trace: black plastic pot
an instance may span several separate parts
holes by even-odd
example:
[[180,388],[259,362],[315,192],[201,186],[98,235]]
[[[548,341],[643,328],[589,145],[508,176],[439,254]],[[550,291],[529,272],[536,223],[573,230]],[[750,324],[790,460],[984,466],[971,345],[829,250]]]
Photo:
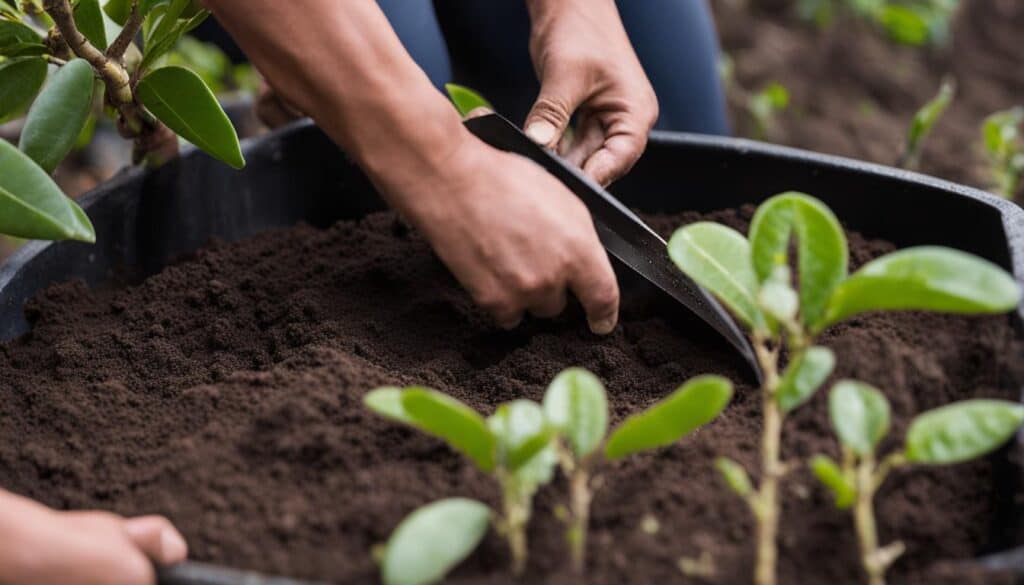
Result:
[[[71,242],[28,244],[0,267],[0,339],[11,339],[29,330],[23,312],[23,302],[45,286],[77,277],[94,286],[157,272],[169,262],[200,247],[212,237],[233,241],[270,228],[292,225],[300,221],[324,227],[341,218],[356,218],[384,206],[362,173],[314,125],[304,121],[243,145],[248,167],[236,172],[194,150],[155,172],[128,170],[81,200],[96,229],[98,240],[94,246]],[[742,140],[655,132],[647,152],[631,173],[612,190],[630,206],[648,212],[708,211],[758,201],[784,190],[801,190],[823,199],[848,226],[869,236],[882,237],[899,245],[942,244],[972,252],[1009,269],[1024,284],[1024,212],[1014,204],[973,189],[908,172],[840,158]],[[1018,503],[1012,500],[1024,471],[1008,462],[1000,465],[997,479],[1004,522],[991,536],[988,549],[994,554],[974,561],[984,565],[1015,568],[1024,576],[1024,547],[1024,530]],[[164,577],[163,583],[262,583],[251,575],[207,577],[197,568]],[[1021,333],[1024,311],[1019,308],[1013,320]],[[642,294],[631,283],[625,294]]]

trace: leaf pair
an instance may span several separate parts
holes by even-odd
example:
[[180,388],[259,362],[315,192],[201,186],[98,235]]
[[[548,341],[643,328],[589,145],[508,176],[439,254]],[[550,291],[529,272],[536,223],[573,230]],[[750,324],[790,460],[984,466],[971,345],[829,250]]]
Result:
[[[639,452],[670,445],[689,433],[714,419],[728,403],[732,394],[732,385],[727,379],[717,376],[701,376],[692,379],[664,399],[640,413],[630,416],[609,437],[604,449],[604,456],[611,461]],[[545,413],[550,424],[564,436],[575,458],[580,461],[597,451],[603,441],[608,427],[607,399],[604,386],[596,376],[583,368],[571,368],[559,374],[548,387],[543,403]]]
[[804,329],[812,334],[853,315],[876,310],[910,309],[973,314],[1006,312],[1020,302],[1020,290],[1013,278],[998,266],[975,256],[943,247],[925,246],[905,249],[874,260],[847,278],[848,251],[842,229],[831,211],[822,202],[802,193],[789,192],[771,198],[759,207],[751,224],[749,241],[733,229],[712,222],[699,222],[678,229],[668,243],[670,257],[683,272],[718,298],[747,328],[764,335],[774,330],[773,318],[761,307],[760,288],[788,262],[788,250],[793,234],[797,239],[800,316]]

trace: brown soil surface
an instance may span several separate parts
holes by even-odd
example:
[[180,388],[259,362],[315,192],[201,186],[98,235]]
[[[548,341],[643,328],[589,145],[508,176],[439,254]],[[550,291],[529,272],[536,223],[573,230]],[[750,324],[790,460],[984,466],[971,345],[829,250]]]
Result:
[[[460,494],[496,503],[496,486],[441,443],[373,416],[361,407],[362,394],[380,384],[423,383],[451,393],[485,412],[514,397],[540,399],[547,382],[565,366],[584,365],[605,380],[615,421],[653,402],[693,375],[715,371],[738,381],[734,402],[714,425],[673,447],[610,466],[595,502],[588,582],[605,584],[679,582],[679,558],[711,554],[715,572],[700,583],[747,584],[752,563],[751,518],[743,505],[724,489],[711,464],[722,453],[753,467],[759,432],[759,398],[729,355],[702,336],[670,325],[655,306],[627,293],[620,327],[609,338],[590,335],[576,306],[555,321],[529,321],[513,332],[498,331],[479,313],[421,239],[388,213],[319,231],[305,226],[269,233],[232,245],[215,244],[137,285],[93,293],[77,282],[52,287],[28,305],[34,331],[0,350],[0,485],[60,508],[104,508],[127,514],[166,513],[188,537],[194,558],[293,576],[347,583],[374,583],[377,573],[370,552],[410,510],[438,498]],[[1014,337],[1007,317],[967,318],[914,314],[861,317],[826,334],[824,341],[840,354],[837,376],[855,376],[887,390],[895,412],[894,436],[902,434],[912,413],[968,397],[1016,397],[1002,359]],[[985,549],[1004,528],[994,478],[1000,466],[988,460],[950,468],[896,473],[878,499],[883,542],[902,538],[910,550],[894,569],[898,583],[926,583],[934,561],[970,558]],[[781,572],[783,583],[860,583],[850,522],[803,470],[786,480]],[[570,582],[561,527],[552,515],[564,487],[558,482],[539,493],[527,582]],[[787,421],[785,455],[793,460],[836,450],[827,423],[824,392]],[[503,544],[493,534],[455,575],[456,583],[511,583]],[[890,249],[891,245],[850,235],[854,266]],[[710,216],[745,230],[752,207]],[[645,514],[657,518],[662,530],[652,537],[639,528]],[[696,215],[655,221],[664,232]]]
[[[1021,33],[1024,29],[1024,3],[1017,0],[963,0],[953,26],[949,46],[924,49],[896,45],[875,29],[847,19],[823,32],[794,16],[792,0],[712,0],[724,50],[734,59],[736,80],[742,90],[753,91],[775,79],[791,90],[791,106],[767,137],[770,141],[892,165],[904,150],[906,130],[915,111],[935,95],[944,76],[951,75],[959,85],[956,100],[936,127],[924,151],[921,171],[947,179],[984,188],[992,187],[980,149],[980,128],[984,117],[995,111],[1024,104],[1024,51],[1020,50]],[[742,99],[734,99],[732,111],[739,133],[750,133]],[[742,91],[733,87],[733,99]]]

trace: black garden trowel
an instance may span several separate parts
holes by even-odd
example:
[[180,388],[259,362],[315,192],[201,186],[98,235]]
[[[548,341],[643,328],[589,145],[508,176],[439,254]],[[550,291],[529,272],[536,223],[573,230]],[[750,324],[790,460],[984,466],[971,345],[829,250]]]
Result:
[[584,202],[593,217],[599,238],[607,251],[631,269],[682,304],[722,335],[743,357],[760,380],[761,372],[748,340],[728,313],[710,294],[687,277],[672,263],[668,255],[666,242],[637,216],[612,195],[586,176],[577,168],[555,154],[539,146],[512,123],[498,114],[489,114],[464,121],[467,128],[481,139],[496,148],[521,155],[537,163],[561,181]]

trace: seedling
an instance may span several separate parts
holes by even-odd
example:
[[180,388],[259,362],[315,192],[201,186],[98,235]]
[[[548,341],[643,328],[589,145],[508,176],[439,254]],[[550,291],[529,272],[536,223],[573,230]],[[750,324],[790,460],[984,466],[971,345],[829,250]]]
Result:
[[1017,192],[1021,175],[1024,171],[1024,139],[1021,138],[1020,131],[1024,118],[1024,105],[988,115],[983,124],[982,131],[984,149],[988,159],[996,192],[1007,199],[1012,199]]
[[467,557],[479,544],[486,534],[491,521],[491,510],[486,504],[463,498],[451,498],[437,501],[419,508],[407,516],[393,531],[385,547],[380,563],[383,584],[388,585],[427,585],[440,582],[448,572]]
[[890,406],[884,394],[863,382],[844,380],[834,385],[829,398],[830,417],[842,449],[841,464],[822,454],[811,459],[811,470],[833,494],[837,508],[846,509],[852,507],[862,564],[870,585],[885,585],[885,573],[904,551],[904,545],[898,541],[879,547],[873,504],[874,495],[892,470],[912,465],[944,465],[964,462],[987,454],[1005,443],[1024,423],[1024,406],[1001,400],[966,400],[929,411],[913,419],[907,433],[904,446],[878,460],[876,450],[890,428]]
[[958,0],[798,0],[797,12],[800,17],[814,23],[820,28],[827,28],[841,17],[846,15],[866,21],[885,32],[890,39],[899,43],[913,46],[942,45],[948,41],[951,20],[957,7]]
[[950,104],[955,94],[955,82],[950,78],[946,78],[943,82],[937,95],[916,112],[913,118],[908,132],[906,148],[898,163],[901,167],[909,169],[918,169],[920,162],[921,153],[924,144],[934,127]]
[[[779,514],[778,483],[791,466],[780,459],[783,417],[811,398],[833,370],[835,358],[831,350],[814,344],[815,337],[828,327],[858,314],[882,310],[925,310],[966,314],[1001,313],[1016,307],[1022,294],[1012,277],[993,263],[956,250],[932,246],[912,247],[877,258],[849,276],[846,238],[835,216],[822,202],[805,194],[789,192],[768,199],[754,214],[748,239],[730,227],[703,221],[679,228],[668,243],[669,255],[681,270],[719,299],[748,331],[762,371],[763,421],[760,480],[756,488],[741,465],[723,457],[717,464],[728,485],[748,503],[757,523],[755,582],[759,585],[775,584]],[[792,281],[788,256],[791,236],[796,238],[798,290]],[[784,348],[790,357],[786,369],[780,369],[779,355]]]
[[[164,58],[180,37],[197,26],[209,15],[196,0],[108,0],[101,9],[100,0],[28,0],[20,2],[0,1],[0,121],[14,120],[27,114],[17,148],[5,141],[0,141],[0,233],[34,239],[71,239],[94,242],[94,228],[80,208],[62,193],[49,175],[77,143],[95,115],[92,105],[95,91],[102,92],[105,108],[99,110],[115,117],[120,133],[133,142],[136,162],[160,165],[177,154],[179,136],[237,169],[245,165],[235,130],[207,85],[192,69],[179,66],[161,66]],[[121,28],[108,31],[104,13]],[[134,43],[141,33],[141,48]]]
[[493,105],[480,94],[474,90],[467,87],[452,83],[447,83],[445,88],[449,96],[460,115],[465,117],[475,110],[482,108],[489,110],[493,110]]
[[692,379],[665,398],[644,411],[629,417],[605,439],[608,428],[608,414],[605,388],[597,377],[583,368],[570,368],[557,375],[548,387],[542,404],[549,424],[558,432],[557,449],[562,470],[569,482],[568,528],[567,533],[573,566],[578,571],[583,571],[591,501],[595,487],[592,475],[601,460],[614,461],[629,455],[670,445],[714,419],[727,406],[732,394],[732,385],[727,379],[717,376],[702,376]]
[[557,459],[552,443],[552,431],[546,423],[543,411],[539,405],[529,400],[518,400],[501,405],[486,419],[464,403],[438,391],[420,387],[399,388],[384,387],[373,390],[364,397],[365,405],[378,414],[413,427],[441,439],[471,460],[477,468],[495,478],[502,491],[502,509],[496,520],[497,529],[507,540],[512,561],[512,572],[518,576],[525,570],[527,559],[527,544],[526,529],[532,513],[532,499],[538,487],[550,481]]
[[760,139],[766,138],[774,124],[776,116],[788,107],[790,99],[789,91],[784,86],[777,82],[769,82],[760,91],[750,96],[747,105],[748,112],[755,126],[755,136]]

